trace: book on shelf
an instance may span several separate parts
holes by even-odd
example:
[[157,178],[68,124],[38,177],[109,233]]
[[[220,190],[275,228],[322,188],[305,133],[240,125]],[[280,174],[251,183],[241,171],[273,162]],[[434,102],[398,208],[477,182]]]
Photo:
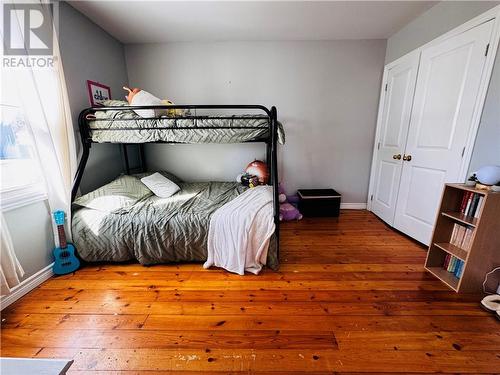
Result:
[[474,218],[478,218],[479,217],[479,213],[481,209],[484,200],[484,196],[480,196],[479,199],[478,204],[475,211],[473,216]]
[[466,251],[470,250],[470,247],[472,243],[473,228],[463,225],[456,223],[455,222],[450,239],[450,244],[458,247]]
[[462,276],[465,264],[464,261],[461,260],[450,254],[447,254],[444,260],[443,266],[443,270],[444,269],[451,273],[456,277],[459,278]]
[[456,261],[456,258],[452,256],[448,266],[447,269],[448,272],[452,272],[453,268],[454,269]]
[[463,271],[465,267],[465,263],[464,261],[460,261],[459,269],[458,270],[456,276],[457,278],[461,278],[463,274]]
[[451,258],[451,254],[447,253],[447,256],[446,254],[443,266],[444,269],[447,269]]
[[484,198],[481,194],[475,193],[468,191],[464,191],[462,199],[460,206],[459,211],[466,216],[471,217],[479,217],[479,213],[483,204]]

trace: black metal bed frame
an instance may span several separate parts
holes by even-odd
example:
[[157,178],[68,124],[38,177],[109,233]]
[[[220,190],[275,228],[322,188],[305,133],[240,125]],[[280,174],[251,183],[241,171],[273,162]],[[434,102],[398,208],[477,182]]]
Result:
[[[90,128],[87,115],[100,111],[127,111],[147,109],[163,110],[173,110],[177,109],[186,110],[258,110],[264,112],[265,116],[261,114],[257,115],[233,116],[209,116],[205,115],[199,116],[194,115],[169,117],[164,118],[160,117],[149,118],[154,120],[169,119],[177,120],[188,119],[246,119],[268,119],[268,136],[247,142],[266,142],[266,162],[270,171],[270,178],[269,185],[273,186],[273,201],[276,243],[279,258],[279,215],[277,153],[278,134],[277,111],[274,106],[270,109],[261,105],[160,105],[158,106],[134,106],[92,107],[84,110],[79,114],[78,122],[83,150],[74,181],[71,196],[71,202],[73,202],[77,194],[90,153],[91,143],[108,143],[106,142],[93,142],[90,131],[153,130],[189,130],[208,129],[212,130],[235,129],[262,129],[262,126],[250,127],[233,126],[215,127],[198,126],[190,127],[160,127],[138,128]],[[115,144],[122,144],[125,172],[130,174],[130,169],[126,145],[139,145],[139,157],[142,171],[145,171],[144,143],[158,143],[173,144],[177,142],[153,141],[141,143],[125,143],[111,142]],[[128,121],[137,119],[106,119],[106,121]],[[141,118],[141,120],[148,120],[148,118]]]

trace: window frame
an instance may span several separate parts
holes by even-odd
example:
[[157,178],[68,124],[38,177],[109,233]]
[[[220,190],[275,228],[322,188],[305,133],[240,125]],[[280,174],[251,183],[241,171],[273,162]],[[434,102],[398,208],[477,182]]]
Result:
[[49,199],[48,198],[46,190],[43,186],[43,182],[38,183],[34,183],[25,185],[21,185],[16,187],[4,190],[1,190],[0,194],[1,194],[0,204],[2,212],[8,211]]
[[[8,188],[2,188],[2,184],[0,182],[0,209],[4,212],[19,208],[42,201],[47,200],[48,198],[46,186],[41,173],[39,178],[33,182],[22,184]],[[25,109],[22,103],[16,104],[7,103],[0,99],[0,107],[14,107],[22,111]],[[9,162],[14,163],[19,159],[5,159],[0,160],[0,164],[9,163]],[[40,164],[40,160],[36,157],[30,160],[34,163]],[[25,126],[29,126],[26,122],[25,114],[23,114]],[[4,178],[3,174],[0,172],[0,179]]]

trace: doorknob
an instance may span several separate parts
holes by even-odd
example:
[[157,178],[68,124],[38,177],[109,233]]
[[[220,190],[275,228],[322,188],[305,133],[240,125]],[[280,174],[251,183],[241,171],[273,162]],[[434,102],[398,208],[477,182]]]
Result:
[[406,161],[411,161],[412,158],[411,155],[406,155],[406,154],[403,156],[403,160]]
[[401,158],[401,154],[394,154],[393,157],[393,159],[400,160]]

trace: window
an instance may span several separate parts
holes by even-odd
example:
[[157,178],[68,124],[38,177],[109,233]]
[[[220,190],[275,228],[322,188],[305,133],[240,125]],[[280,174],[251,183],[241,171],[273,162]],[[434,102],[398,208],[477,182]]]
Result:
[[31,133],[26,121],[21,101],[17,93],[17,87],[10,87],[8,78],[2,81],[2,96],[0,100],[0,178],[1,208],[5,210],[18,207],[41,200],[46,198],[45,184],[42,177],[41,170]]

